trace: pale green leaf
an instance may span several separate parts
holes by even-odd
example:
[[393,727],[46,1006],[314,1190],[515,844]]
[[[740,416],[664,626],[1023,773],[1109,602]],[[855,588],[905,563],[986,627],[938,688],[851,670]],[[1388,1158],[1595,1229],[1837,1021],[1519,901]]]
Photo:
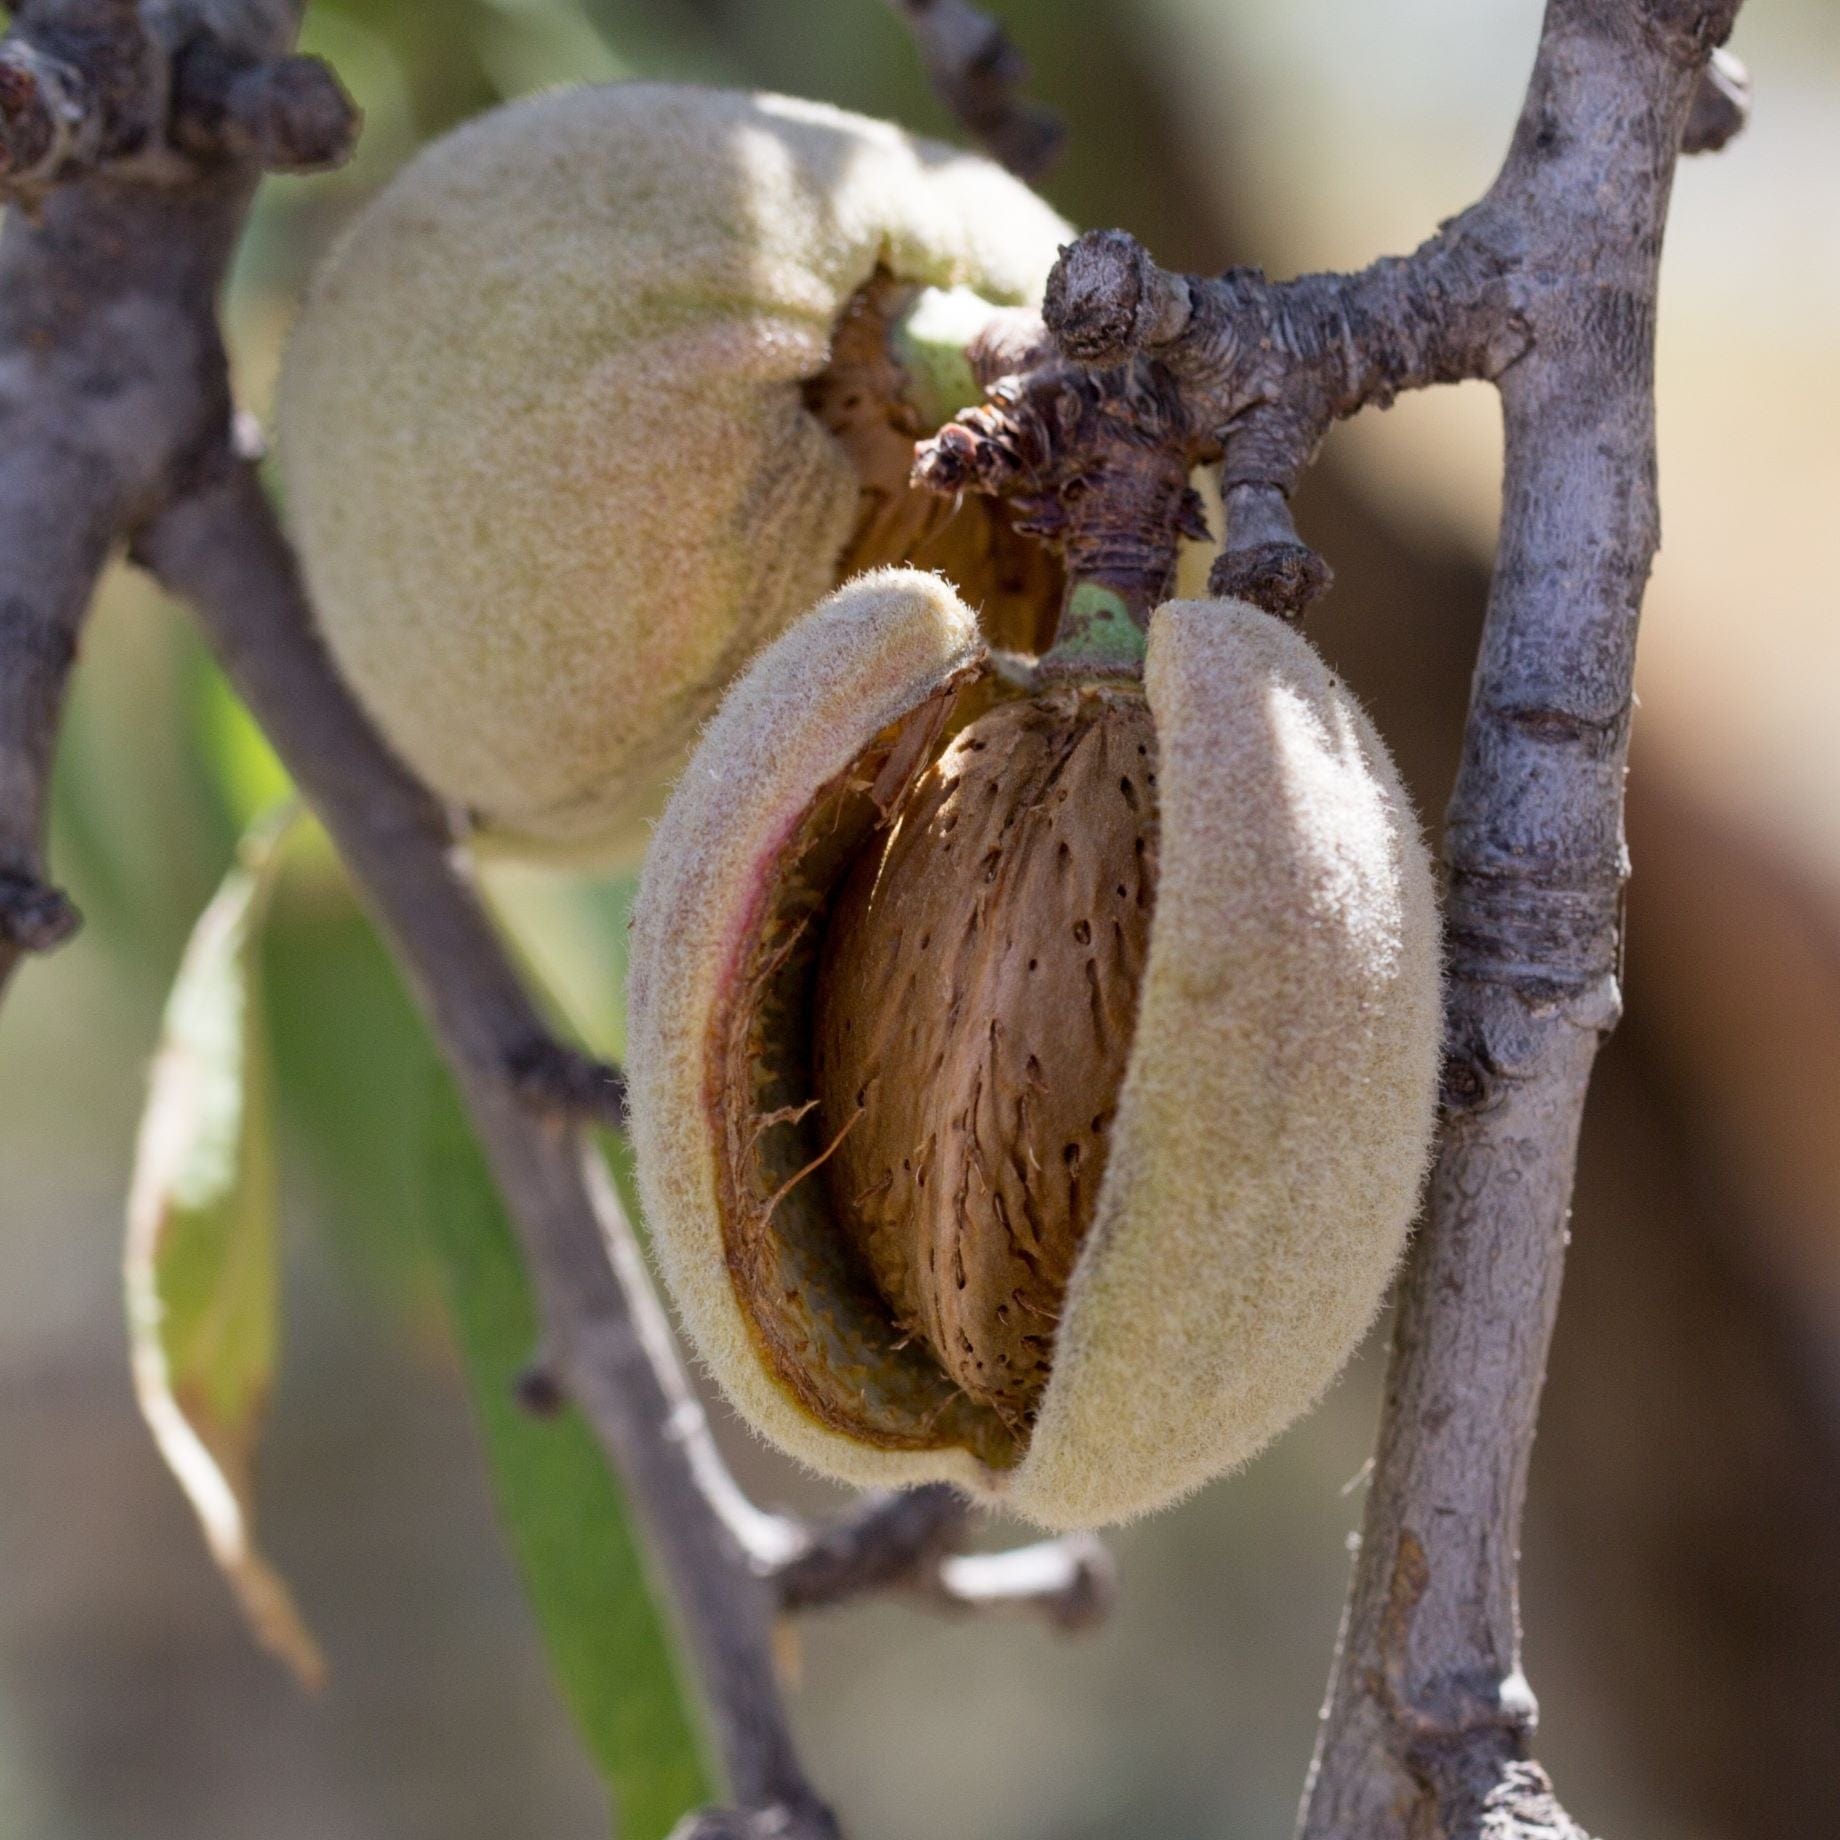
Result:
[[285,1586],[254,1540],[251,1472],[278,1353],[277,1204],[268,1071],[261,1023],[258,954],[260,916],[292,814],[284,813],[252,827],[219,891],[196,925],[169,997],[138,1144],[129,1200],[125,1284],[134,1383],[143,1415],[199,1518],[207,1542],[255,1635],[311,1688],[321,1683],[325,1665]]

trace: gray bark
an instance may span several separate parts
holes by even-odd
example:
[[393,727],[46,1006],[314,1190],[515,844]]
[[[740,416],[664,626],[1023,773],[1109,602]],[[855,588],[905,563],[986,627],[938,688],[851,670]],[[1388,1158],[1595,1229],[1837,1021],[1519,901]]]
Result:
[[1528,98],[1501,177],[1479,211],[1516,252],[1531,347],[1500,376],[1506,435],[1503,529],[1445,847],[1449,867],[1446,1121],[1425,1224],[1402,1290],[1381,1435],[1339,1665],[1300,1826],[1306,1839],[1575,1833],[1528,1753],[1537,1710],[1521,1670],[1517,1585],[1518,1537],[1540,1387],[1558,1299],[1579,1123],[1594,1055],[1617,1016],[1621,893],[1626,870],[1621,807],[1639,610],[1658,536],[1652,353],[1659,258],[1673,171],[1704,60],[1737,9],[1551,0]]
[[962,125],[996,160],[1025,178],[1036,178],[1054,162],[1065,136],[1059,119],[1022,95],[1029,67],[1000,24],[967,0],[887,0],[909,29],[938,95]]

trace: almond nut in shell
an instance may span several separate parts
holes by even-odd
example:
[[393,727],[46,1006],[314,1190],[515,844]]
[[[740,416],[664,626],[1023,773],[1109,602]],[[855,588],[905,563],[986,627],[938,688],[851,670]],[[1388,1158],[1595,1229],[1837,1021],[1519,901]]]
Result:
[[1095,1526],[1152,1510],[1246,1459],[1320,1396],[1374,1317],[1415,1209],[1433,1122],[1439,1031],[1439,942],[1431,874],[1413,814],[1372,724],[1303,637],[1271,616],[1234,601],[1167,602],[1151,618],[1142,678],[1100,673],[1017,687],[993,671],[973,615],[940,579],[886,570],[850,582],[769,647],[730,692],[665,812],[642,881],[632,940],[628,1072],[639,1180],[657,1253],[686,1328],[733,1403],[756,1428],[817,1470],[866,1486],[948,1480],[1048,1527]]

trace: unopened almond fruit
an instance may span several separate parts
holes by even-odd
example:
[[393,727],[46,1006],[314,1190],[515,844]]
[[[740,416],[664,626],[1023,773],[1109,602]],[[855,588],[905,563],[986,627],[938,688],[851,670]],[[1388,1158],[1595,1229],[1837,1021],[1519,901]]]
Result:
[[1034,612],[1056,598],[1043,555],[979,502],[954,508],[906,486],[915,440],[977,395],[965,351],[1006,309],[1037,302],[1067,226],[994,164],[836,109],[764,95],[653,83],[550,92],[493,110],[422,152],[359,216],[316,275],[287,354],[278,413],[288,513],[332,658],[388,739],[428,784],[503,846],[607,858],[631,853],[720,691],[762,645],[854,569],[903,558],[951,571],[1005,646],[1035,649]]

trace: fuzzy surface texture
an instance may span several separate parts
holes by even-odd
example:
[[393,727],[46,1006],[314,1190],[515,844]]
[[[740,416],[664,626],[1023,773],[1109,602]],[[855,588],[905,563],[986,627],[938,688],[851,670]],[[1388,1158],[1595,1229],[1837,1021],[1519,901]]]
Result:
[[339,667],[400,754],[440,794],[509,845],[609,859],[631,852],[721,689],[761,646],[829,590],[858,509],[857,480],[840,447],[805,407],[801,387],[825,368],[838,313],[881,264],[906,282],[971,288],[998,305],[1036,301],[1068,228],[1044,203],[991,163],[822,104],[689,86],[625,84],[552,92],[497,108],[423,151],[359,216],[316,275],[286,356],[278,415],[287,504],[325,636]]
[[1314,1403],[1376,1315],[1416,1209],[1433,1127],[1440,1030],[1440,942],[1432,875],[1418,827],[1381,740],[1352,696],[1299,634],[1259,610],[1229,601],[1171,602],[1153,618],[1145,683],[1157,739],[1160,875],[1135,1027],[1095,1213],[1074,1265],[1032,1436],[1014,1468],[987,1469],[962,1448],[884,1450],[817,1422],[764,1367],[724,1259],[716,1174],[722,1094],[711,1091],[709,1046],[742,938],[786,839],[817,793],[888,723],[978,654],[972,616],[936,578],[892,571],[850,584],[772,646],[728,695],[661,824],[634,919],[628,1073],[639,1178],[655,1247],[687,1331],[733,1403],[756,1429],[817,1470],[863,1486],[951,1480],[1049,1529],[1107,1525],[1163,1506],[1245,1460]]
[[1011,1484],[1015,1508],[1049,1528],[1121,1521],[1162,1505],[1244,1461],[1315,1403],[1375,1317],[1416,1210],[1433,1130],[1441,1025],[1439,923],[1430,864],[1404,790],[1373,724],[1305,638],[1273,617],[1238,602],[1166,603],[1153,618],[1145,682],[1158,733],[1161,853],[1157,906],[1135,1033],[1097,1213],[1069,1287],[1050,1380],[1027,1456]]
[[941,1478],[975,1489],[986,1480],[982,1466],[965,1450],[892,1450],[852,1439],[807,1412],[766,1368],[727,1263],[720,1204],[721,1093],[712,1090],[711,1047],[741,951],[784,844],[820,787],[855,763],[879,731],[984,653],[975,618],[942,579],[913,571],[883,571],[854,579],[777,640],[732,689],[705,734],[657,829],[635,904],[629,966],[627,1062],[629,1126],[652,1246],[688,1337],[732,1403],[757,1430],[814,1469],[862,1486],[898,1486]]

